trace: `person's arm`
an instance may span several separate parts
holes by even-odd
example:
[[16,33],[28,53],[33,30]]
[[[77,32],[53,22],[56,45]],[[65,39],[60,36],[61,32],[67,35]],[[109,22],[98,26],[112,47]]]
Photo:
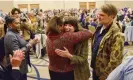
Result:
[[12,54],[14,50],[16,50],[20,49],[19,44],[19,42],[16,36],[12,34],[8,35],[7,35],[4,40],[5,40],[5,42],[9,49],[10,48],[9,52],[10,51]]
[[133,75],[132,77],[133,73],[133,57],[129,57],[131,58],[128,58],[124,61],[116,68],[111,72],[106,80],[133,80]]
[[[76,48],[76,51],[73,56],[68,50],[67,48],[64,48],[65,50],[57,49],[55,51],[57,53],[57,55],[61,56],[61,57],[66,57],[66,58],[69,58],[71,60],[71,64],[82,64],[86,60],[88,59],[88,41],[87,40],[82,42],[82,44],[79,44],[78,46],[76,46],[77,48]],[[80,48],[78,49],[78,48]],[[80,47],[79,47],[80,46]],[[78,54],[77,54],[78,53]],[[76,54],[76,55],[75,55]]]
[[14,53],[12,57],[10,54],[10,59],[12,67],[12,72],[10,74],[13,79],[14,80],[20,80],[22,75],[22,74],[19,70],[19,66],[20,66],[22,61],[24,58],[24,52],[21,50],[18,50],[14,51]]
[[92,37],[93,33],[91,31],[87,30],[82,30],[84,31],[73,32],[63,33],[65,34],[64,37],[68,39],[70,42],[70,43],[74,43],[75,44],[83,40],[86,40]]
[[119,33],[114,34],[113,43],[112,41],[112,46],[110,47],[112,52],[110,54],[110,61],[107,66],[104,70],[104,71],[101,77],[100,76],[100,80],[105,80],[109,74],[110,72],[111,74],[111,71],[115,69],[122,61],[123,56],[124,44],[124,40],[125,42],[123,34],[119,32]]
[[8,35],[6,38],[6,40],[9,40],[5,42],[7,43],[5,44],[8,44],[9,48],[10,46],[11,53],[16,50],[20,49],[24,51],[25,52],[29,51],[32,46],[37,43],[37,39],[30,40],[28,44],[25,46],[21,48],[20,47],[19,42],[20,42],[16,36],[14,35]]
[[126,62],[126,66],[125,64],[123,73],[124,79],[122,80],[133,80],[133,57],[131,57],[128,62],[127,64]]
[[10,58],[11,64],[5,67],[4,65],[2,68],[0,64],[0,80],[20,80],[22,75],[22,74],[17,67],[19,67],[20,66],[22,61],[24,58],[24,52],[21,50],[17,50],[13,52],[13,56],[10,55]]
[[121,79],[123,76],[124,63],[122,63],[112,71],[108,76],[106,80],[121,80]]
[[77,54],[79,55],[74,55],[72,56],[74,57],[70,58],[71,62],[71,64],[80,64],[84,63],[84,61],[88,59],[88,48],[89,50],[88,45],[88,40],[84,40],[86,41],[82,41],[82,43],[78,45],[80,46],[78,50],[78,46],[76,46],[76,52],[73,54]]
[[22,24],[21,22],[21,26],[22,30],[23,28],[30,31],[32,26],[28,24],[30,23],[27,22],[23,22]]

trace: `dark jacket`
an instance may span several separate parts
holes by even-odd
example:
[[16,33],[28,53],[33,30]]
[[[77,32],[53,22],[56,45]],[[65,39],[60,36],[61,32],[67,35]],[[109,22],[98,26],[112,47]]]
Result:
[[74,49],[74,53],[72,58],[69,60],[71,60],[71,64],[75,65],[74,66],[74,80],[88,80],[90,76],[90,73],[88,59],[88,40],[83,40],[85,41],[80,42],[74,46],[77,48]]
[[4,43],[4,37],[3,37],[1,38],[0,39],[0,61],[2,61],[5,54]]
[[0,80],[20,80],[22,75],[19,70],[15,70],[15,69],[11,71],[7,68],[3,67],[0,63]]

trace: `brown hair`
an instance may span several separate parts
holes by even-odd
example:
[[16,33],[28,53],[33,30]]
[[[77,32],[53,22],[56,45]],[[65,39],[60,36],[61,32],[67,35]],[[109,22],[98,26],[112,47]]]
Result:
[[21,13],[20,9],[16,8],[14,8],[11,10],[11,14],[14,15],[15,13],[16,10],[19,14]]
[[60,26],[63,25],[63,19],[60,17],[55,16],[51,19],[50,20],[48,23],[48,25],[46,29],[46,34],[51,33],[55,33],[59,34],[61,31],[59,29]]
[[75,19],[77,18],[70,16],[72,17],[66,17],[64,22],[64,26],[65,24],[69,24],[73,26],[75,30],[75,32],[79,31],[78,26],[78,19]]
[[114,5],[110,4],[103,4],[105,5],[101,6],[101,11],[102,11],[108,15],[111,16],[109,15],[113,15],[115,17],[116,16],[118,11],[117,10],[117,9]]

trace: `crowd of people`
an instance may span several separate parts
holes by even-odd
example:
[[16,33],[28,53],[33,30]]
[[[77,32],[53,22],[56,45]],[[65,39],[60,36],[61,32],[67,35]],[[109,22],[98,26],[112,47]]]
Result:
[[[112,74],[117,72],[113,70],[122,71],[116,68],[122,66],[120,65],[126,66],[122,62],[124,50],[124,46],[125,38],[123,34],[125,27],[133,26],[133,11],[129,8],[117,9],[114,5],[110,4],[103,4],[99,9],[87,10],[78,9],[62,10],[49,10],[45,11],[41,10],[32,10],[29,12],[22,12],[17,8],[13,8],[7,15],[0,10],[0,49],[2,50],[0,53],[0,79],[5,80],[27,80],[28,65],[31,66],[30,61],[30,54],[36,54],[37,46],[35,46],[39,43],[46,43],[40,45],[46,48],[46,52],[41,50],[41,57],[43,57],[47,52],[49,60],[49,68],[48,66],[50,78],[52,80],[88,80],[91,75],[90,72],[89,66],[93,69],[92,70],[92,80],[124,80],[129,79],[127,80],[132,80],[132,78],[128,78],[128,74],[126,74],[126,78],[124,78],[124,74],[122,74],[123,78]],[[91,61],[90,66],[88,62],[89,45],[88,44],[91,39]],[[47,38],[46,37],[46,41],[37,37],[38,34],[45,34]],[[95,28],[95,32],[91,31],[90,26]],[[128,70],[128,68],[125,69]]]

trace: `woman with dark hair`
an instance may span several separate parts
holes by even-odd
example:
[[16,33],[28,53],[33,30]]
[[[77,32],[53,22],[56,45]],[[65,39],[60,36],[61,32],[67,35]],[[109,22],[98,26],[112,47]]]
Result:
[[[85,40],[78,43],[79,44],[74,45],[74,52],[73,54],[69,53],[69,52],[65,47],[65,50],[56,49],[55,51],[59,56],[68,58],[70,60],[70,64],[73,64],[74,66],[74,80],[88,80],[90,76],[90,73],[88,61],[88,40]],[[72,32],[77,32],[83,29],[79,27],[81,26],[78,26],[78,21],[77,19],[73,17],[69,17],[69,18],[65,20],[64,25],[65,32],[70,32],[74,33]],[[70,55],[71,55],[71,57],[67,57]]]
[[8,30],[5,36],[4,40],[5,52],[7,61],[7,65],[11,64],[10,63],[10,59],[9,56],[10,54],[13,55],[13,51],[16,50],[20,49],[24,51],[25,53],[25,59],[23,60],[21,65],[20,66],[20,72],[22,72],[23,76],[22,74],[21,80],[27,80],[28,65],[27,67],[28,63],[30,66],[30,62],[29,51],[32,46],[37,43],[37,39],[30,40],[28,43],[20,36],[19,31],[20,27],[19,29],[20,25],[20,19],[12,17],[9,17],[6,21],[8,26]]
[[[10,63],[7,67],[7,64],[5,60],[5,55],[4,40],[4,35],[5,37],[4,29],[4,25],[3,20],[2,22],[0,18],[0,80],[20,80],[21,74],[19,70],[18,70],[21,63],[24,58],[24,53],[22,51],[18,50],[13,52],[14,53],[13,57],[10,57],[11,65]],[[11,67],[12,65],[12,69]]]
[[46,46],[46,50],[48,54],[50,64],[49,65],[49,71],[51,80],[74,80],[74,74],[72,73],[74,73],[73,69],[74,71],[74,66],[71,62],[69,58],[73,56],[71,55],[68,55],[66,59],[66,57],[62,57],[58,55],[55,51],[55,49],[65,49],[62,47],[66,47],[70,52],[72,54],[74,53],[74,45],[83,40],[85,40],[89,39],[92,35],[92,34],[89,30],[85,30],[77,32],[65,32],[64,34],[64,28],[62,19],[60,17],[56,17],[56,16],[54,17],[49,21],[47,29],[47,35]]

